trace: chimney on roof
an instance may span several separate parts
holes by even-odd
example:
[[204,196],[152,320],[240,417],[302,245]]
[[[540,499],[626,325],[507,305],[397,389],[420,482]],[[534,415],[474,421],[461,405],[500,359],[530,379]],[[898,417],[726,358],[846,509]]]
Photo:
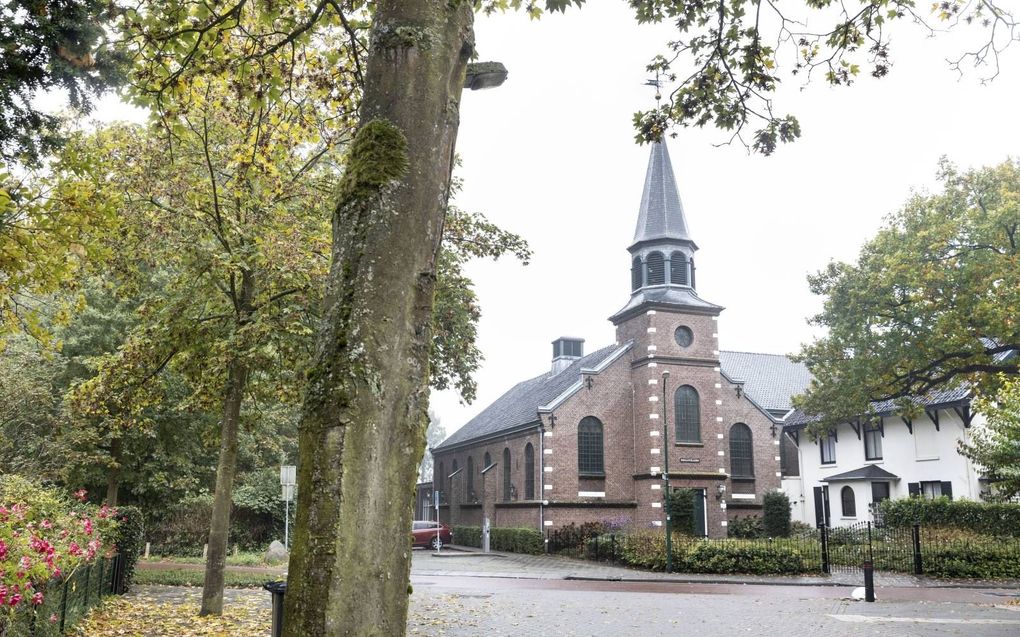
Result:
[[553,348],[552,375],[556,375],[568,367],[575,361],[583,357],[583,347],[584,339],[569,337],[560,337],[552,342]]

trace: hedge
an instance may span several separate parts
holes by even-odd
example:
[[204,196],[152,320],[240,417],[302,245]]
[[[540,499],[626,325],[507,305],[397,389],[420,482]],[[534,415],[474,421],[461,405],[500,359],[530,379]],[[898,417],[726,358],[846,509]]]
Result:
[[[788,540],[780,542],[735,540],[702,540],[674,534],[672,569],[677,572],[716,574],[753,574],[758,575],[781,574],[788,575],[815,572],[821,568],[810,540],[802,543]],[[664,570],[666,563],[665,538],[663,533],[655,531],[639,531],[622,537],[622,561],[632,566],[655,570]]]
[[[537,555],[544,553],[544,539],[541,532],[530,528],[495,528],[490,529],[490,546],[492,550]],[[481,528],[476,526],[456,526],[453,531],[456,544],[481,548]]]
[[481,541],[482,531],[481,527],[473,526],[455,526],[453,529],[453,540],[455,544],[472,547],[481,548]]
[[144,517],[141,509],[131,506],[118,506],[115,518],[117,522],[117,526],[113,540],[123,564],[123,578],[120,589],[112,592],[116,594],[123,594],[127,592],[133,582],[135,567],[136,563],[142,552],[145,533]]
[[924,526],[930,526],[966,529],[983,535],[1020,537],[1020,504],[1006,503],[985,503],[966,500],[951,500],[946,497],[931,499],[915,497],[909,498],[883,501],[880,505],[884,524],[894,527],[904,527],[912,525],[916,522]]

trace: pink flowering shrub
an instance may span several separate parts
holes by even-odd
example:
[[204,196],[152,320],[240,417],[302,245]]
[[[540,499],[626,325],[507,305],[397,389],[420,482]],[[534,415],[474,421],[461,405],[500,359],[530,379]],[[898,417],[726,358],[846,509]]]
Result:
[[78,567],[112,551],[114,547],[104,542],[104,537],[112,537],[116,526],[115,512],[106,507],[96,507],[85,502],[85,494],[79,491],[71,498],[54,489],[41,487],[20,476],[0,476],[0,628],[22,605],[39,606],[44,602],[46,584],[53,579],[70,575]]

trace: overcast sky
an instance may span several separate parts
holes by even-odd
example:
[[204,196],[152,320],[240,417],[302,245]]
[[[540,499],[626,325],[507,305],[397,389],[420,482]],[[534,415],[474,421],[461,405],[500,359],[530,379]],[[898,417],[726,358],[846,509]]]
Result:
[[[631,116],[654,103],[645,66],[672,34],[669,25],[638,26],[625,3],[589,0],[587,7],[533,22],[518,13],[477,18],[476,31],[480,59],[502,61],[510,71],[502,88],[465,94],[458,142],[464,187],[457,204],[527,238],[535,254],[527,268],[510,259],[468,265],[483,312],[478,343],[486,359],[477,374],[478,400],[464,406],[453,391],[433,393],[432,408],[450,434],[516,383],[549,370],[552,340],[562,335],[583,337],[587,353],[615,341],[615,331],[607,319],[629,300],[629,256],[649,149],[635,144]],[[958,33],[931,39],[907,23],[895,25],[892,70],[885,80],[862,79],[850,89],[788,82],[776,106],[801,118],[803,137],[770,157],[750,156],[742,145],[719,146],[728,136],[715,130],[681,130],[668,144],[691,234],[701,249],[696,256],[698,294],[724,307],[719,332],[722,349],[791,354],[815,334],[805,321],[821,307],[808,290],[805,277],[834,259],[851,260],[888,214],[898,209],[913,189],[933,188],[938,159],[945,155],[964,168],[1000,163],[1020,150],[1020,47],[1014,46],[1003,59],[1000,77],[986,86],[980,81],[989,71],[971,71],[961,79],[944,60],[974,46],[974,39]],[[96,112],[101,119],[132,117],[129,110],[110,97]]]
[[[586,338],[586,353],[615,341],[615,331],[607,319],[629,300],[629,256],[649,148],[635,145],[631,115],[653,103],[644,66],[670,36],[670,27],[639,27],[624,2],[599,1],[534,23],[516,14],[477,19],[476,30],[480,58],[505,62],[510,76],[502,88],[465,94],[458,145],[465,187],[458,204],[528,238],[536,255],[527,268],[511,260],[473,263],[469,269],[483,312],[478,343],[486,358],[478,374],[478,400],[465,407],[453,392],[433,393],[433,409],[450,434],[516,383],[547,371],[551,361],[551,341],[562,334]],[[805,88],[789,83],[777,107],[800,117],[804,137],[768,158],[750,155],[739,145],[718,147],[728,136],[713,130],[681,130],[668,144],[691,234],[699,246],[697,288],[702,298],[724,306],[719,332],[722,349],[790,354],[815,334],[805,321],[821,304],[808,290],[805,277],[834,259],[853,260],[863,242],[876,232],[884,216],[898,209],[913,189],[936,187],[935,170],[943,154],[964,167],[996,164],[1019,152],[1020,55],[1014,50],[1003,60],[1002,74],[989,85],[981,85],[982,70],[960,78],[944,60],[973,43],[962,36],[934,39],[906,23],[897,25],[891,73],[883,80],[863,79],[850,88],[831,89],[818,82]]]

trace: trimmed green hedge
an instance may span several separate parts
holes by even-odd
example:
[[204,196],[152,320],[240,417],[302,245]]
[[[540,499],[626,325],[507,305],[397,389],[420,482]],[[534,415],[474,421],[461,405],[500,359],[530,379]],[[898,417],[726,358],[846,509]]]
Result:
[[946,497],[931,499],[914,497],[894,500],[885,500],[880,504],[885,525],[896,527],[906,527],[918,522],[924,526],[930,526],[966,529],[983,535],[1020,537],[1020,504],[1004,503],[985,503],[966,500],[951,500]]
[[[713,574],[752,574],[759,575],[782,574],[790,575],[817,572],[821,567],[813,544],[808,540],[801,542],[789,540],[779,542],[736,540],[704,540],[694,539],[678,534],[673,535],[673,570],[679,572]],[[665,537],[663,533],[652,531],[640,531],[622,537],[622,561],[632,566],[654,570],[664,570],[666,565]]]
[[481,548],[481,527],[473,526],[456,526],[452,528],[453,534],[453,542],[458,545]]
[[[544,553],[544,539],[541,532],[530,528],[494,528],[490,532],[490,546],[492,550],[537,555]],[[481,528],[473,526],[458,526],[453,529],[455,543],[465,546],[481,547]]]
[[1020,554],[1015,546],[991,543],[972,544],[968,543],[959,543],[954,545],[934,547],[925,553],[924,568],[926,574],[937,577],[958,578],[1020,578]]

